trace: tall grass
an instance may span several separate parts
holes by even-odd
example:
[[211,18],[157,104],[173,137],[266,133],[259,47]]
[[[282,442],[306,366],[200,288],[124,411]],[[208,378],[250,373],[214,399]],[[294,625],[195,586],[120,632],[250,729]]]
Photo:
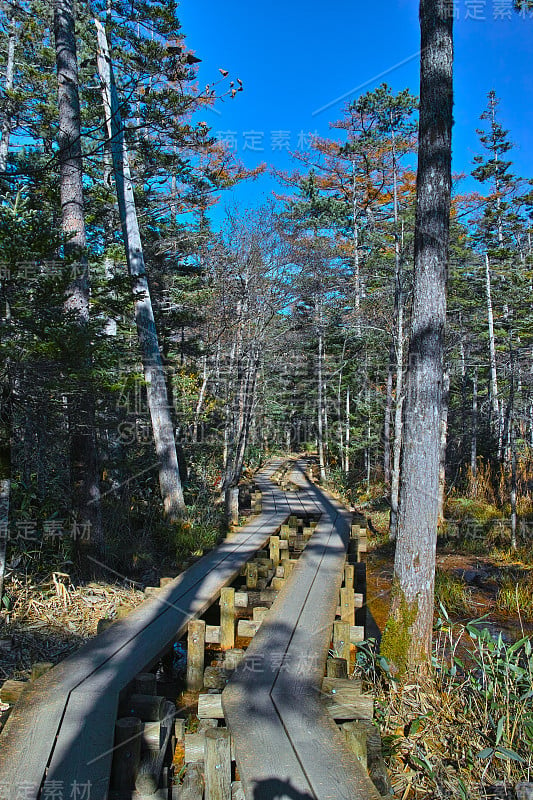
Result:
[[365,680],[371,682],[376,696],[376,716],[379,721],[395,796],[405,799],[418,797],[480,800],[491,796],[490,787],[502,782],[509,788],[533,775],[533,649],[531,637],[524,637],[512,645],[507,643],[500,636],[494,638],[483,625],[483,619],[461,625],[452,624],[442,608],[430,669],[411,676],[402,684],[395,683],[390,674],[386,661],[378,654],[374,643],[363,643],[358,650],[356,673]]

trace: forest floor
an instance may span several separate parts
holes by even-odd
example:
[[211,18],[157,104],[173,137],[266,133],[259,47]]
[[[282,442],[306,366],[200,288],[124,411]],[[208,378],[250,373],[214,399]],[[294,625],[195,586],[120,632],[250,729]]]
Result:
[[98,622],[101,618],[113,618],[119,613],[125,613],[139,604],[144,598],[143,592],[117,584],[98,582],[74,585],[66,573],[56,572],[37,578],[27,573],[14,571],[6,582],[6,591],[11,600],[9,610],[4,609],[0,614],[0,683],[9,678],[24,680],[29,678],[33,664],[39,662],[58,663],[80,647],[89,639],[96,635]]

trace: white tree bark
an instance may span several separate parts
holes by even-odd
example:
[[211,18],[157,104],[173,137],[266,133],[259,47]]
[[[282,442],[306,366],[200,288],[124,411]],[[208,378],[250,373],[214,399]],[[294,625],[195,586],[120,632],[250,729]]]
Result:
[[105,30],[99,21],[95,20],[98,39],[98,70],[101,78],[107,124],[110,138],[119,208],[129,271],[132,279],[135,315],[148,398],[148,403],[156,452],[159,460],[159,481],[165,514],[173,522],[185,516],[186,510],[179,470],[175,440],[162,361],[146,272],[135,203],[127,148]]

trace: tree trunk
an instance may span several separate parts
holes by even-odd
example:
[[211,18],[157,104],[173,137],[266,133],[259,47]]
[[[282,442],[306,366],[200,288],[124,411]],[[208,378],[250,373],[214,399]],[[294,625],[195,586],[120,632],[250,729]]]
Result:
[[323,418],[323,342],[322,319],[320,314],[318,336],[318,352],[317,375],[317,387],[318,391],[317,396],[317,444],[319,463],[320,480],[324,483],[326,479],[324,449]]
[[496,360],[495,343],[494,325],[491,284],[491,277],[489,256],[485,253],[485,287],[486,293],[489,348],[490,388],[491,428],[496,430],[498,441],[501,442],[499,401]]
[[10,23],[8,39],[6,70],[4,89],[7,98],[6,107],[1,129],[0,152],[0,172],[5,172],[7,164],[7,159],[9,148],[10,138],[13,122],[13,108],[9,93],[13,90],[14,82],[15,51],[17,39],[17,27],[15,17],[13,16]]
[[344,470],[347,475],[349,473],[350,465],[349,457],[350,451],[350,390],[349,385],[346,392],[346,415],[345,426],[346,424],[345,433],[345,457]]
[[134,198],[128,155],[106,35],[103,26],[96,20],[98,39],[98,68],[102,84],[106,117],[111,143],[116,186],[128,267],[132,280],[135,315],[148,398],[148,403],[156,451],[159,462],[159,481],[165,514],[172,522],[184,517],[186,513],[172,422],[161,355],[147,278]]
[[390,485],[391,479],[391,423],[393,399],[393,379],[395,356],[395,350],[393,342],[389,351],[389,358],[386,388],[386,398],[383,431],[383,460],[384,480],[386,485]]
[[100,499],[100,484],[95,434],[95,406],[89,376],[91,361],[88,327],[89,319],[89,277],[86,250],[86,235],[84,219],[83,172],[81,148],[81,126],[74,12],[72,0],[54,0],[53,8],[58,88],[59,129],[58,133],[62,230],[65,237],[64,251],[66,263],[72,265],[74,274],[65,294],[64,311],[73,322],[73,352],[76,372],[73,389],[68,399],[68,409],[70,440],[70,459],[73,507],[76,526],[73,530],[80,553],[89,544],[100,553],[104,545]]
[[439,496],[440,428],[442,413],[443,378],[443,359],[446,313],[446,284],[451,184],[451,163],[453,23],[443,0],[420,0],[421,52],[420,108],[413,307],[409,351],[409,366],[405,406],[405,429],[398,529],[394,570],[394,585],[391,612],[382,641],[382,653],[389,657],[394,669],[400,673],[419,663],[427,663],[431,654],[434,596],[434,582]]
[[[6,463],[0,463],[0,612],[2,609],[2,602],[6,560],[6,556],[7,544],[9,536],[9,502],[11,481],[9,473],[10,469],[10,464]],[[3,462],[4,450],[0,455]]]
[[440,454],[439,477],[439,501],[438,520],[440,525],[444,520],[444,507],[446,476],[446,454],[448,426],[448,408],[449,400],[450,378],[448,370],[445,370],[444,375],[442,408],[440,432]]
[[477,367],[474,366],[472,381],[472,403],[471,426],[471,445],[470,464],[472,476],[474,483],[473,489],[475,490],[475,484],[477,476],[477,444],[478,422],[478,388]]

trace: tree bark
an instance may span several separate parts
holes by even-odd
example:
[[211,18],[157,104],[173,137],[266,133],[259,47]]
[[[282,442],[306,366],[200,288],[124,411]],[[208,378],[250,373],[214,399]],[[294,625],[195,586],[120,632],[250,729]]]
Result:
[[318,391],[317,398],[317,444],[319,464],[319,471],[321,483],[326,481],[324,446],[324,425],[323,396],[324,392],[323,377],[323,344],[322,313],[320,309],[318,336],[317,382],[317,387]]
[[474,484],[473,488],[475,492],[475,484],[477,476],[477,444],[478,422],[478,387],[477,366],[474,366],[472,380],[472,400],[471,423],[471,442],[470,465],[472,477]]
[[434,583],[439,495],[440,429],[442,413],[444,340],[446,316],[446,287],[451,186],[451,142],[453,87],[452,76],[453,54],[453,21],[443,0],[420,0],[421,49],[420,107],[413,307],[409,349],[409,363],[405,407],[405,429],[398,530],[394,570],[394,583],[392,608],[382,642],[382,652],[390,657],[393,667],[400,672],[420,663],[427,663],[431,652],[434,599]]
[[440,525],[444,520],[444,508],[446,477],[446,455],[448,427],[448,409],[449,399],[450,379],[449,372],[445,369],[444,378],[442,407],[440,433],[440,454],[439,477],[439,499],[438,520]]
[[17,26],[15,17],[13,16],[10,23],[8,38],[8,42],[6,70],[4,89],[6,94],[6,108],[3,121],[2,120],[0,147],[0,172],[5,172],[7,164],[7,159],[9,148],[10,138],[13,122],[13,111],[12,102],[8,94],[13,90],[14,82],[15,51],[17,39]]
[[73,509],[77,531],[81,537],[77,542],[78,551],[88,543],[97,551],[102,551],[104,544],[100,499],[100,481],[95,436],[95,412],[94,399],[88,376],[91,362],[88,332],[89,314],[89,275],[86,251],[86,235],[84,217],[83,172],[81,145],[81,128],[74,10],[72,0],[54,0],[53,8],[58,90],[59,129],[58,134],[62,231],[65,236],[64,253],[67,264],[72,265],[73,277],[66,290],[64,308],[67,319],[73,323],[73,352],[76,373],[73,391],[69,394],[68,409],[70,440],[70,460]]
[[485,285],[487,308],[487,315],[489,346],[490,388],[491,400],[490,404],[491,412],[491,429],[496,429],[496,433],[500,450],[502,431],[501,433],[497,373],[495,343],[494,324],[491,283],[490,263],[488,254],[485,254]]
[[99,21],[95,20],[98,37],[98,69],[102,83],[106,117],[111,144],[116,187],[128,266],[132,282],[136,322],[147,391],[148,403],[156,451],[159,462],[159,481],[165,515],[172,521],[177,521],[187,515],[179,470],[173,427],[168,400],[165,378],[148,283],[136,210],[128,155],[105,30]]
[[0,612],[2,609],[2,602],[6,560],[6,554],[8,538],[9,508],[10,486],[11,484],[10,477],[8,473],[9,465],[0,464]]

